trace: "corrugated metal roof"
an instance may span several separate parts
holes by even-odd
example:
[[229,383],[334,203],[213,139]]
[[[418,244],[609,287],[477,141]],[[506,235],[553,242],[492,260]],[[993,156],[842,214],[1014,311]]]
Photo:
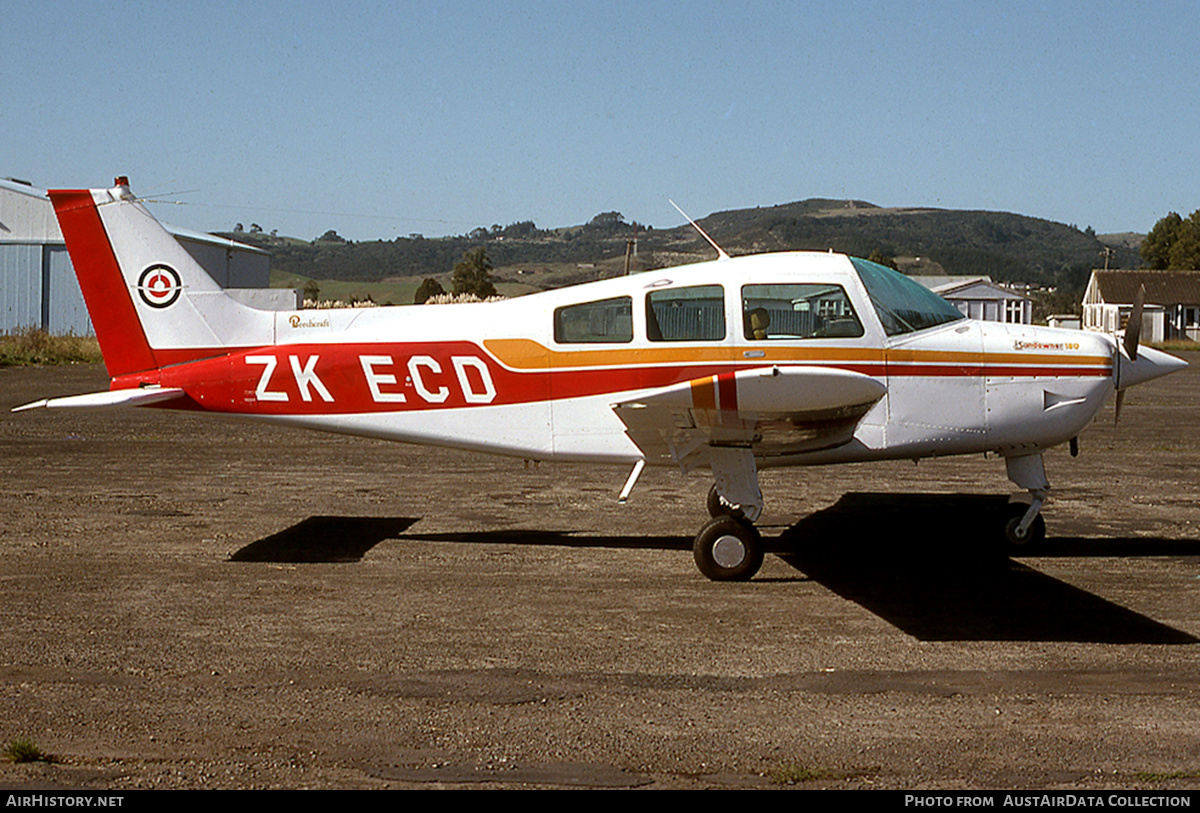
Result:
[[936,291],[943,287],[968,282],[974,282],[978,281],[991,282],[990,276],[982,275],[965,276],[927,275],[910,275],[909,279],[920,284],[929,289]]
[[232,250],[269,256],[270,252],[255,246],[221,237],[211,234],[197,231],[177,226],[160,221],[165,229],[176,237],[197,242],[224,247]]
[[1139,286],[1145,284],[1145,302],[1167,306],[1181,304],[1200,305],[1200,271],[1106,270],[1094,270],[1093,275],[1101,300],[1111,304],[1130,304],[1135,299]]
[[[41,216],[45,222],[37,224],[31,229],[31,233],[18,240],[6,240],[4,231],[0,228],[0,242],[41,243],[45,242],[62,243],[63,239],[52,210],[52,205],[45,190],[22,182],[9,179],[0,179],[0,193],[15,193],[29,198],[40,199],[40,202],[27,202],[25,206],[34,208],[41,212],[43,203],[47,214]],[[163,227],[175,237],[203,244],[218,246],[230,250],[252,254],[269,255],[269,251],[254,246],[163,222]]]
[[36,188],[26,182],[17,180],[10,178],[4,178],[0,180],[0,189],[4,189],[10,191],[34,197],[45,197],[45,191]]

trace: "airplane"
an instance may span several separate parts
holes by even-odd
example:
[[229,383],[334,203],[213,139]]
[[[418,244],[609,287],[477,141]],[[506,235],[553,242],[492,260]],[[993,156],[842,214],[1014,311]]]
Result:
[[699,570],[712,581],[748,581],[763,563],[763,541],[754,524],[765,506],[757,472],[767,467],[985,454],[1004,458],[1008,478],[1029,497],[1012,503],[996,535],[1021,550],[1045,540],[1042,507],[1049,493],[1042,452],[1075,439],[1115,391],[1118,411],[1125,389],[1184,368],[1186,361],[1139,345],[1141,298],[1135,303],[1123,341],[1099,333],[970,320],[952,305],[898,272],[865,260],[831,252],[785,252],[730,257],[700,229],[719,254],[716,260],[650,271],[495,302],[349,309],[268,311],[242,305],[224,291],[156,220],[120,176],[111,189],[49,191],[112,383],[106,392],[46,399],[14,409],[129,406],[210,412],[286,426],[544,460],[633,466],[618,498],[625,503],[645,465],[710,470],[709,519],[694,537],[693,554]]

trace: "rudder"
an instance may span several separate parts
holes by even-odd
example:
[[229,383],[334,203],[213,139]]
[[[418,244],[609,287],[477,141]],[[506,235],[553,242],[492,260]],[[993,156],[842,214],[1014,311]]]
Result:
[[127,179],[120,177],[110,190],[55,190],[49,191],[110,376],[116,377],[248,347],[274,343],[274,314],[242,305],[230,297],[130,192]]
[[99,215],[91,190],[51,190],[49,193],[110,377],[158,367],[127,290],[116,258]]

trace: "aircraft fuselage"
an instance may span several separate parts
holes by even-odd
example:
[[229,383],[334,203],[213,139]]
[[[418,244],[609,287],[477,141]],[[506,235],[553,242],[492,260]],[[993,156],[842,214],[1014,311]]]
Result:
[[[883,384],[887,393],[862,417],[852,441],[836,448],[794,454],[762,444],[754,450],[765,466],[986,452],[1004,454],[1045,449],[1078,435],[1114,390],[1114,341],[1100,334],[961,319],[889,337],[852,265],[842,255],[791,253],[745,257],[651,272],[492,303],[284,312],[272,314],[274,343],[116,378],[113,389],[150,384],[184,389],[194,408],[317,429],[420,443],[433,443],[539,459],[630,463],[642,457],[612,406],[666,386],[748,370],[798,365],[858,372]],[[744,329],[745,289],[788,292],[787,285],[836,286],[845,294],[837,306],[858,320],[860,336],[756,339]],[[703,338],[650,339],[647,295],[701,288],[711,326]],[[616,341],[555,335],[555,312],[623,299],[630,324]],[[162,351],[184,358],[200,351],[168,344]],[[649,464],[671,464],[670,459],[647,459]]]

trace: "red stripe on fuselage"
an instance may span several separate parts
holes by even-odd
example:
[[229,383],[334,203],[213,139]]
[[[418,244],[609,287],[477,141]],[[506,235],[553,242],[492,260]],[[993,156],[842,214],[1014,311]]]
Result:
[[[481,346],[466,341],[438,343],[389,343],[281,345],[237,352],[123,377],[113,381],[113,389],[152,384],[182,388],[199,407],[212,411],[272,415],[343,414],[390,412],[548,402],[658,388],[693,381],[693,394],[705,407],[735,414],[739,405],[734,373],[770,365],[735,363],[676,364],[587,369],[530,368],[515,370],[502,366]],[[885,370],[893,377],[960,377],[1069,378],[1108,376],[1111,370],[1102,367],[991,365],[896,364]],[[840,363],[819,365],[883,377],[884,364]]]

